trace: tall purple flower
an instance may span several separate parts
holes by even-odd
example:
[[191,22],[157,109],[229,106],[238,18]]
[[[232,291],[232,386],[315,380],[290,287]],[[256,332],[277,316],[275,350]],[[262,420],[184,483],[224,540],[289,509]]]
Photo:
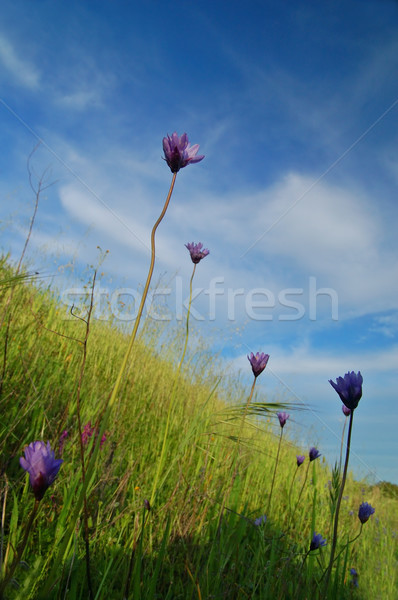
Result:
[[45,492],[54,481],[58,473],[63,460],[61,459],[56,459],[49,442],[46,444],[42,441],[34,441],[24,448],[25,458],[21,457],[19,462],[22,468],[29,473],[29,478],[36,500],[40,501],[43,497]]
[[199,149],[198,143],[190,147],[187,135],[185,132],[180,138],[175,131],[172,135],[163,138],[163,148],[165,156],[165,159],[172,172],[175,173],[185,166],[199,162],[204,158],[204,155],[196,156]]
[[314,447],[311,447],[309,451],[309,457],[310,461],[312,461],[316,459],[321,456],[321,455],[318,450]]
[[316,532],[314,532],[312,540],[310,546],[310,551],[312,551],[320,548],[326,545],[326,539],[323,539],[321,534],[316,534]]
[[290,415],[285,412],[281,412],[277,414],[280,424],[281,428],[283,428],[290,416]]
[[269,359],[269,355],[264,353],[257,352],[255,356],[252,352],[249,357],[249,354],[247,357],[251,365],[254,376],[257,378],[262,372],[266,367]]
[[208,249],[203,249],[202,251],[203,245],[200,241],[197,245],[193,242],[185,244],[186,248],[189,250],[192,262],[195,264],[197,264],[210,253]]
[[362,524],[363,524],[369,520],[370,516],[374,514],[375,510],[371,505],[366,502],[365,502],[360,505],[358,513],[358,517],[360,520]]
[[329,382],[339,395],[344,405],[353,411],[357,406],[362,396],[362,388],[363,378],[360,371],[356,374],[353,370],[352,372],[345,373],[344,377],[338,377],[335,382],[329,379]]
[[296,457],[297,463],[297,467],[300,467],[303,463],[305,459],[305,456],[301,455],[297,455]]

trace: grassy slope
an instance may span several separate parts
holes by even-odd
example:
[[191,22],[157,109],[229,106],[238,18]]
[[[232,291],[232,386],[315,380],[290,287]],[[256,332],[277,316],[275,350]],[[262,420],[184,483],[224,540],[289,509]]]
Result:
[[[178,333],[161,344],[160,331],[147,329],[135,348],[107,433],[107,440],[100,453],[94,483],[88,499],[91,558],[93,585],[97,598],[122,598],[133,547],[131,589],[132,598],[321,598],[315,579],[320,577],[322,563],[327,564],[327,549],[309,556],[301,566],[314,529],[330,541],[329,481],[332,477],[320,460],[312,462],[300,503],[292,519],[292,513],[306,474],[307,462],[296,472],[295,454],[308,452],[283,440],[275,486],[266,526],[256,528],[251,521],[267,511],[279,434],[266,420],[245,423],[239,447],[235,443],[240,431],[241,411],[234,418],[223,398],[236,405],[244,403],[249,390],[242,390],[237,382],[220,379],[205,350],[187,358],[185,371],[178,385],[168,441],[167,458],[160,480],[161,486],[150,512],[144,510],[143,501],[151,496],[175,374],[175,365],[184,342]],[[66,320],[49,292],[26,283],[2,290],[0,319],[5,314],[1,331],[1,362],[7,328],[7,351],[0,412],[1,465],[3,478],[4,538],[2,554],[9,562],[34,502],[18,460],[24,445],[36,439],[49,440],[56,450],[61,431],[68,430],[59,480],[46,495],[24,557],[29,569],[17,569],[18,590],[10,587],[9,598],[39,598],[73,508],[81,478],[76,410],[77,385],[81,366],[85,323],[78,319]],[[339,572],[335,578],[339,598],[390,599],[397,598],[397,498],[387,494],[351,479],[347,484],[340,520],[341,540],[354,538],[359,531],[358,506],[364,500],[376,507],[376,515],[364,526],[362,536],[339,556]],[[88,341],[87,363],[81,390],[82,423],[99,422],[126,347],[126,336],[108,323],[93,321]],[[47,598],[87,598],[82,524],[79,520],[75,536],[56,572],[56,585]],[[358,590],[350,587],[349,567],[355,567],[360,574]],[[6,278],[7,266],[3,263],[0,281]],[[288,495],[294,475],[294,485],[289,508]],[[13,293],[12,302],[5,313],[8,294]]]

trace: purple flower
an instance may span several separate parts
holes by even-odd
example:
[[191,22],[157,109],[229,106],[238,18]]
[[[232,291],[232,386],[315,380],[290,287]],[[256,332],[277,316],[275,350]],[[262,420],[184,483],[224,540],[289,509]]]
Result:
[[[96,425],[95,427],[91,425],[91,421],[89,421],[84,427],[82,433],[82,439],[83,445],[86,445],[91,437],[95,433],[96,437],[98,434],[98,426]],[[106,433],[104,433],[101,438],[100,444],[100,448],[102,448],[103,444],[107,441],[107,437]]]
[[247,357],[251,365],[253,373],[256,379],[260,375],[267,365],[269,359],[269,355],[267,354],[257,352],[255,356],[252,352],[249,357],[249,354]]
[[359,506],[358,517],[363,525],[368,520],[372,514],[374,514],[375,510],[371,505],[366,502],[364,502]]
[[296,457],[297,461],[297,467],[301,466],[303,463],[305,459],[305,456],[301,455],[297,455]]
[[29,473],[29,478],[35,498],[39,501],[43,498],[45,492],[54,481],[58,473],[63,460],[61,459],[55,459],[54,453],[51,449],[50,443],[45,444],[43,441],[35,441],[24,448],[25,458],[21,457],[19,462],[22,468]]
[[350,416],[351,412],[351,409],[347,408],[343,403],[342,405],[342,411],[346,417]]
[[202,250],[203,246],[203,244],[199,242],[200,243],[196,244],[192,243],[189,243],[185,244],[186,248],[189,250],[192,262],[195,264],[197,264],[204,258],[209,254],[209,250],[205,249]]
[[86,445],[89,440],[92,436],[94,432],[94,428],[91,424],[91,420],[84,426],[81,437],[82,439],[83,445]]
[[323,539],[321,534],[316,534],[316,532],[314,532],[312,540],[310,546],[310,551],[312,551],[320,548],[326,545],[326,539]]
[[254,520],[254,525],[258,527],[261,525],[266,523],[267,518],[265,514],[259,517]]
[[290,416],[290,415],[285,412],[281,412],[277,414],[280,424],[281,428],[283,428]]
[[321,455],[318,450],[314,447],[311,447],[309,451],[309,457],[310,461],[312,461],[316,459],[321,456]]
[[204,158],[204,155],[196,156],[200,146],[197,144],[190,146],[186,132],[180,138],[175,131],[172,136],[163,137],[163,148],[165,156],[165,159],[172,172],[175,173],[185,166],[199,162]]
[[336,383],[331,380],[329,382],[339,395],[344,405],[353,411],[357,406],[362,396],[362,388],[363,378],[360,372],[356,373],[352,371],[345,374],[344,377],[339,377],[336,379]]
[[352,580],[351,582],[354,588],[355,587],[359,587],[358,578],[358,574],[355,568],[351,568],[350,571],[351,577],[352,575]]

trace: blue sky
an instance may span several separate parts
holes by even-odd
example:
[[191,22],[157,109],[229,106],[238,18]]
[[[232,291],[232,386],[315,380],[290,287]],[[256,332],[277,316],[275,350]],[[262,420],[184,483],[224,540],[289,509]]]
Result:
[[392,0],[280,3],[267,1],[223,2],[90,1],[70,2],[3,0],[0,30],[0,137],[3,150],[0,168],[0,206],[2,249],[17,257],[25,238],[33,201],[26,170],[26,159],[39,139],[43,142],[32,158],[31,167],[38,176],[48,167],[47,181],[55,183],[43,193],[27,259],[38,270],[53,277],[61,292],[80,285],[86,266],[98,263],[98,247],[109,250],[100,287],[111,294],[123,287],[136,291],[146,278],[150,230],[162,207],[172,175],[162,159],[161,138],[168,133],[186,131],[192,143],[198,143],[206,159],[179,172],[171,206],[158,232],[156,276],[166,307],[171,320],[186,294],[191,265],[184,243],[202,241],[211,251],[195,275],[197,328],[232,367],[248,372],[247,352],[265,351],[272,356],[259,382],[259,393],[275,393],[312,407],[295,415],[291,430],[305,449],[313,444],[332,462],[339,447],[343,418],[338,397],[326,380],[360,369],[364,377],[364,394],[355,416],[352,465],[359,474],[398,483],[397,393],[398,333],[397,203],[398,163],[398,3]]

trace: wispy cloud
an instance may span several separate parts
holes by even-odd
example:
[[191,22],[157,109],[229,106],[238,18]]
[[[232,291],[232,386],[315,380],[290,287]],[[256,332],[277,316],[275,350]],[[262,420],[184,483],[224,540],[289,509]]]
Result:
[[22,59],[19,52],[14,47],[10,41],[2,34],[0,34],[0,61],[7,71],[18,84],[24,87],[34,90],[38,89],[41,79],[41,75],[37,67],[23,57]]
[[394,314],[376,316],[370,329],[371,331],[375,332],[380,333],[388,338],[393,339],[398,335],[398,313],[392,313]]

